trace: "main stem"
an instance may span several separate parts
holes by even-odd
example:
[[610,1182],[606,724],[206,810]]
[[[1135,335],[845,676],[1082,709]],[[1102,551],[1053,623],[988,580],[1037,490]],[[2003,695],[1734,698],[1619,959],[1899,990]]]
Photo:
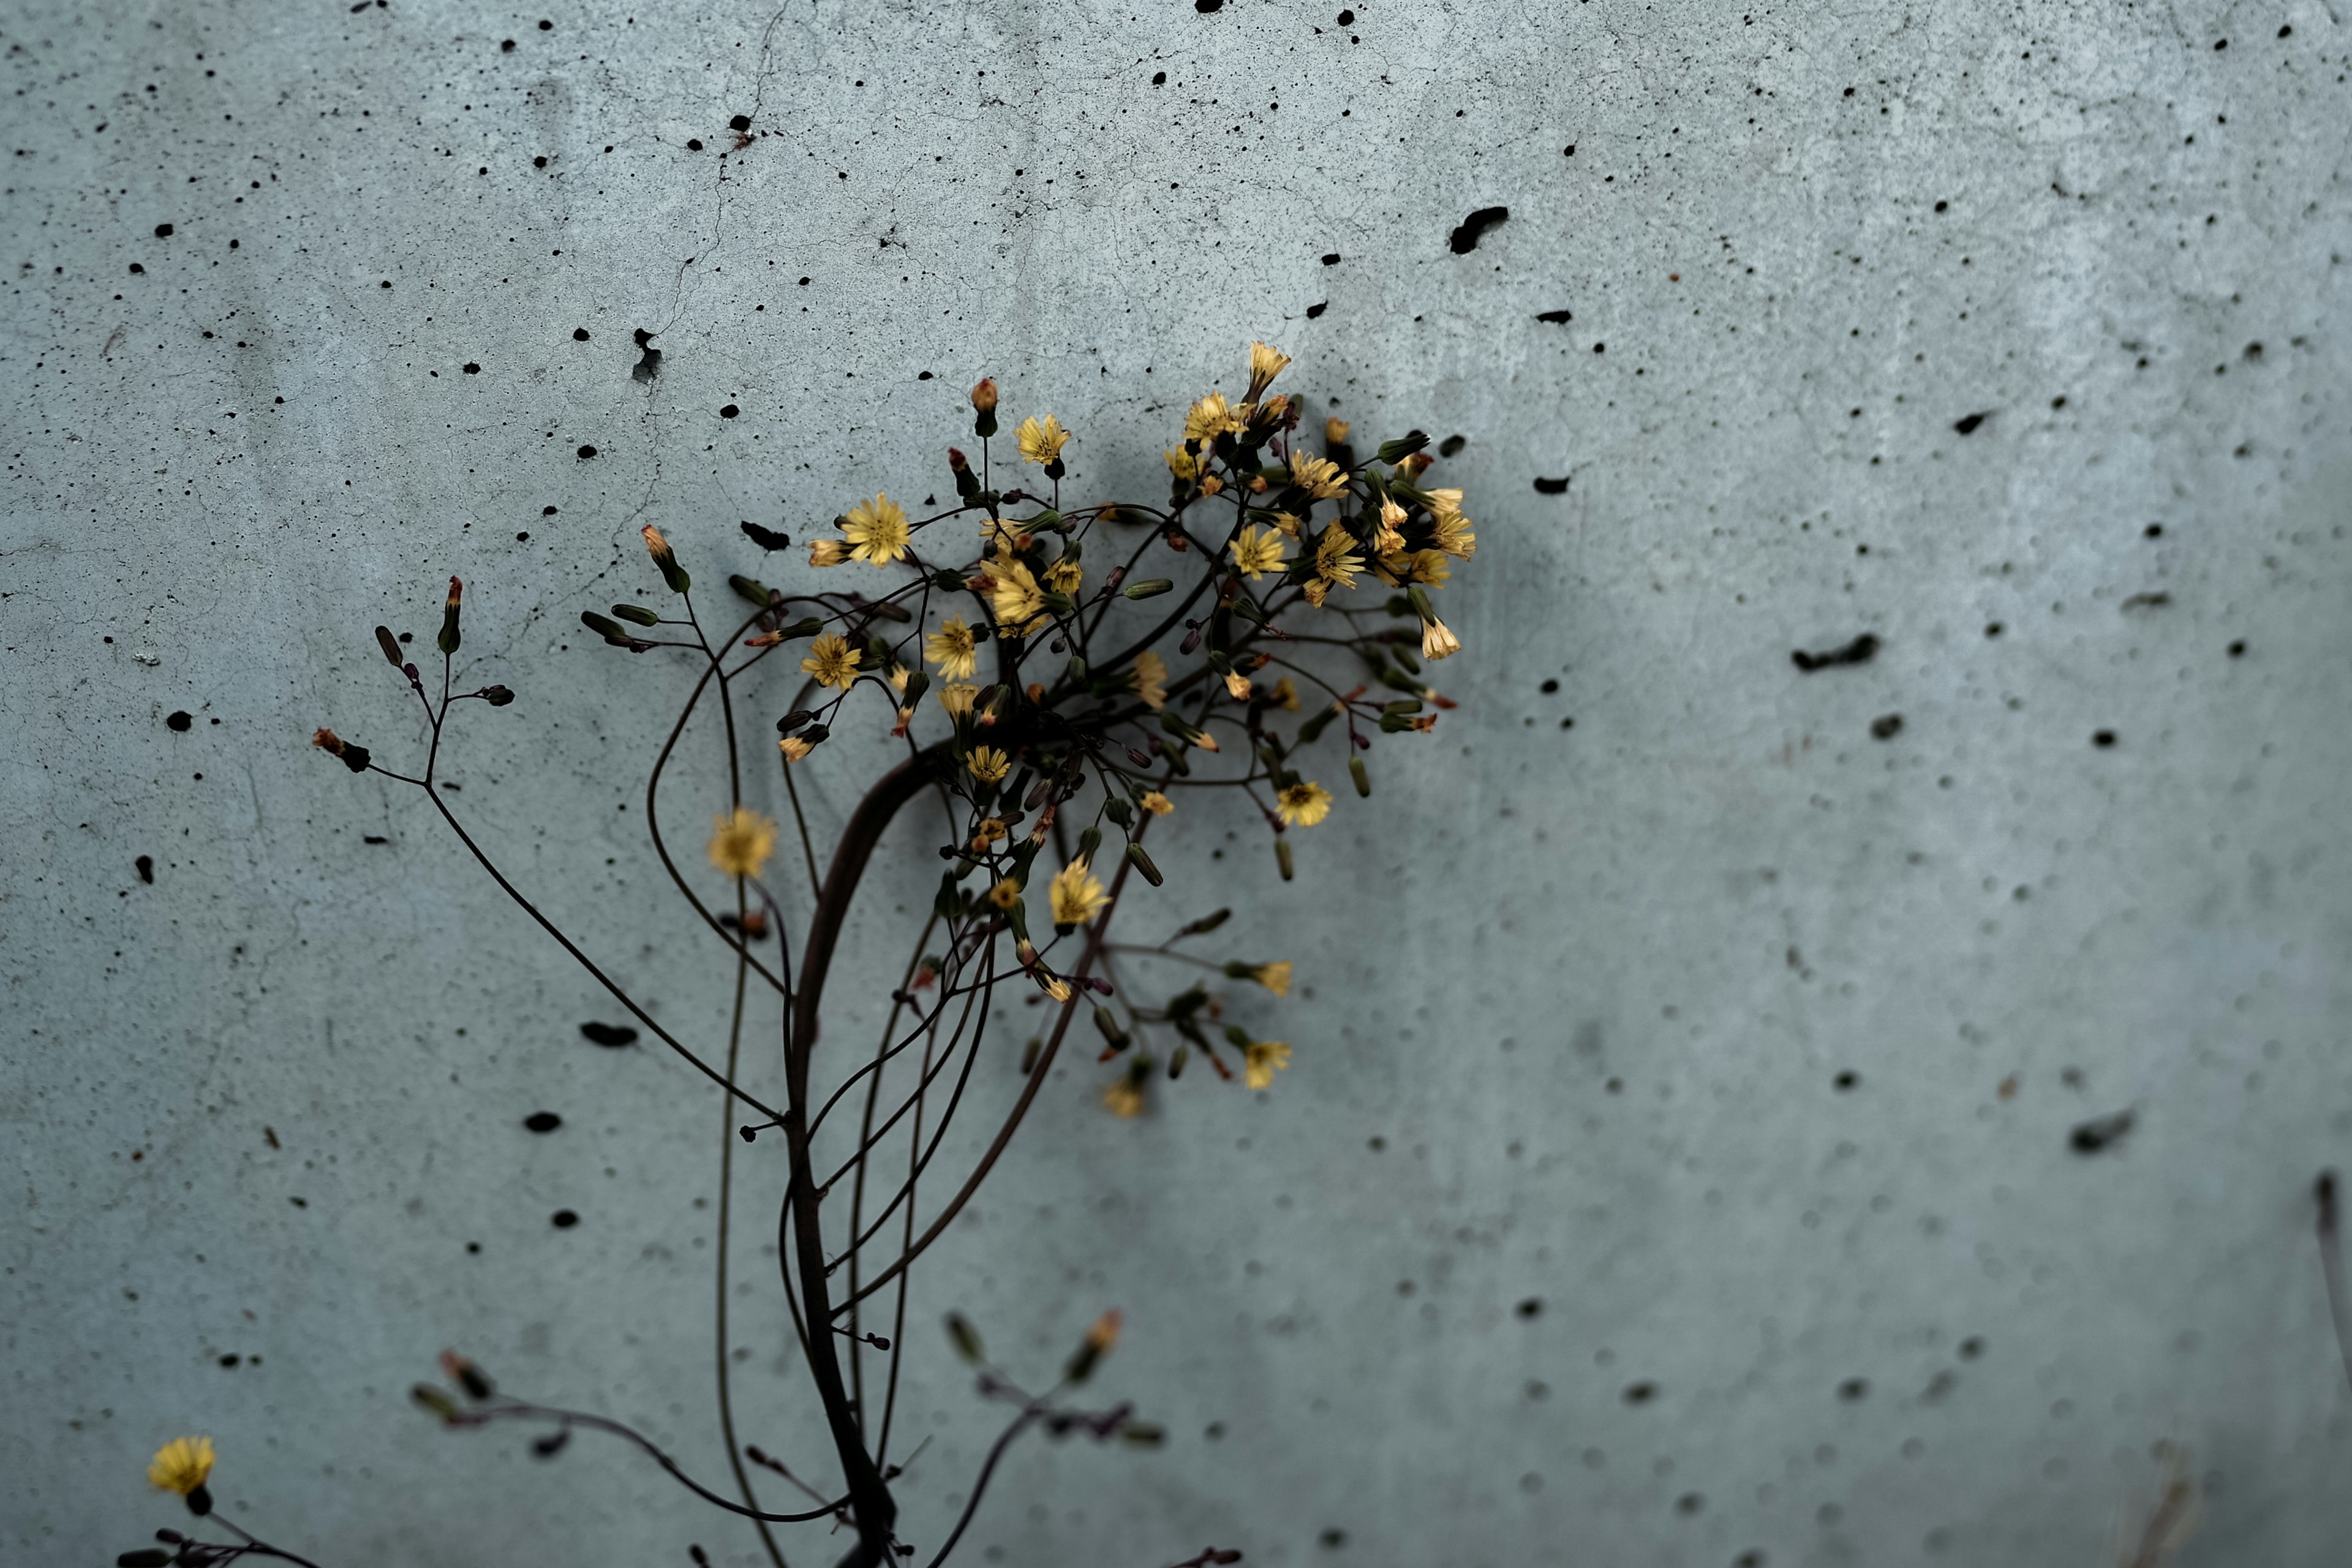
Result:
[[925,752],[898,765],[875,784],[854,810],[839,838],[811,921],[791,1012],[786,1050],[787,1096],[782,1124],[790,1163],[793,1244],[805,1317],[810,1366],[835,1443],[861,1542],[856,1561],[866,1568],[890,1562],[896,1504],[866,1443],[856,1408],[846,1393],[836,1349],[820,1212],[823,1196],[814,1179],[808,1128],[809,1070],[818,1030],[821,999],[833,952],[858,884],[880,837],[898,811],[930,783],[940,764],[939,755]]

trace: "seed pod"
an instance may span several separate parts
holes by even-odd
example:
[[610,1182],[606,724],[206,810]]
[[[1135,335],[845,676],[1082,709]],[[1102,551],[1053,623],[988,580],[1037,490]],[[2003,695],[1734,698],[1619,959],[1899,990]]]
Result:
[[445,603],[445,618],[436,641],[439,650],[446,655],[454,655],[460,647],[459,617],[463,589],[461,579],[452,576]]
[[1230,919],[1232,911],[1229,908],[1221,908],[1211,914],[1188,923],[1181,934],[1188,936],[1211,932],[1219,928]]
[[1133,807],[1128,799],[1122,796],[1115,796],[1106,803],[1105,815],[1117,825],[1124,828],[1131,823],[1133,816]]
[[1128,585],[1121,590],[1123,596],[1133,602],[1153,597],[1171,590],[1175,584],[1172,580],[1161,578],[1142,580]]
[[966,580],[962,574],[952,570],[942,569],[935,573],[932,578],[933,585],[944,592],[960,592],[966,587]]
[[402,668],[406,662],[396,638],[387,626],[380,625],[374,628],[375,637],[379,646],[390,664],[396,668]]
[[504,685],[495,685],[483,689],[481,697],[493,707],[501,707],[510,704],[515,699],[515,693]]
[[320,728],[314,731],[312,745],[337,757],[354,773],[364,773],[370,765],[371,753],[367,748],[344,741],[331,729]]

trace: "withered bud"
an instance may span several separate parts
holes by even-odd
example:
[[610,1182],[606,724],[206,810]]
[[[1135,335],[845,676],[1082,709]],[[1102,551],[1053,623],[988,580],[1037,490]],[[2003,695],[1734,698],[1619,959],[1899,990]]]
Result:
[[999,394],[993,379],[984,377],[971,390],[970,400],[975,412],[982,415],[992,415],[998,406]]
[[960,475],[970,471],[970,465],[967,456],[960,449],[950,446],[948,449],[948,458],[951,470]]
[[439,1364],[446,1374],[457,1383],[470,1398],[479,1401],[492,1397],[494,1388],[489,1379],[470,1359],[453,1350],[446,1350],[439,1355]]
[[1120,1329],[1120,1313],[1115,1309],[1103,1314],[1090,1328],[1084,1341],[1066,1368],[1066,1379],[1073,1384],[1083,1383],[1088,1378],[1100,1360],[1115,1346]]
[[690,586],[690,576],[678,563],[667,540],[656,527],[647,523],[641,530],[641,535],[646,545],[651,558],[663,575],[667,586],[673,592],[685,594]]
[[494,685],[484,689],[479,695],[493,707],[501,707],[510,704],[515,699],[515,693],[509,688],[503,685]]
[[321,727],[314,731],[312,744],[342,761],[348,768],[355,773],[366,771],[370,764],[371,754],[368,749],[344,741],[330,729]]
[[452,575],[445,603],[445,618],[437,640],[438,648],[446,655],[451,655],[458,650],[460,644],[459,624],[463,588],[461,580]]

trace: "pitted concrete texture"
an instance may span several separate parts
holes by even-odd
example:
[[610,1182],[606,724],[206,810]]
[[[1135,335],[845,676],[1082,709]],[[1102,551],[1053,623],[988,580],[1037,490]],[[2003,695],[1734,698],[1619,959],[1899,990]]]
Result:
[[[1443,595],[1465,642],[1434,736],[1387,738],[1283,885],[1247,814],[1188,813],[1139,929],[1235,905],[1227,952],[1297,962],[1293,996],[1235,1002],[1297,1056],[1263,1097],[1189,1074],[1131,1123],[1099,1110],[1102,1068],[1069,1061],[911,1304],[899,1419],[908,1539],[934,1551],[997,1426],[935,1328],[960,1307],[1012,1371],[1043,1379],[1107,1306],[1128,1329],[1095,1388],[1169,1427],[1158,1454],[1038,1441],[1015,1448],[967,1541],[974,1562],[1163,1564],[1215,1543],[1259,1563],[2085,1564],[2136,1539],[2177,1451],[2202,1509],[2179,1564],[2334,1564],[2352,1530],[2352,1410],[2314,1245],[2313,1176],[2352,1157],[2347,855],[2352,37],[2326,5],[1692,6],[1498,0],[914,5],[64,4],[27,0],[5,20],[7,510],[0,530],[0,925],[9,1215],[0,1226],[0,1558],[90,1563],[184,1520],[141,1478],[159,1442],[209,1431],[235,1517],[320,1563],[763,1563],[752,1538],[609,1442],[536,1463],[521,1433],[445,1434],[405,1400],[444,1344],[464,1346],[516,1391],[630,1418],[719,1479],[710,1334],[721,1108],[682,1065],[579,1037],[613,1006],[501,898],[416,799],[306,749],[317,723],[413,762],[417,719],[368,637],[379,619],[429,641],[448,574],[470,584],[462,676],[523,694],[466,718],[448,760],[469,825],[533,896],[698,1039],[724,1027],[726,967],[690,931],[644,843],[641,780],[684,667],[595,647],[576,612],[654,590],[635,531],[658,522],[705,583],[761,565],[739,521],[803,533],[861,494],[940,492],[974,377],[1074,426],[1073,490],[1154,498],[1182,407],[1264,336],[1299,356],[1286,383],[1377,434],[1452,434],[1481,548]],[[742,1432],[823,1483],[829,1467],[772,1277],[778,1152],[740,1148],[730,1354]],[[851,948],[879,974],[937,872],[911,834],[864,906]],[[725,791],[714,734],[697,727],[664,809],[688,850]],[[808,773],[821,830],[884,743],[855,732]],[[1013,1006],[972,1092],[1001,1107],[1032,1013]],[[2077,1126],[2127,1111],[2129,1131],[2081,1152]],[[1868,633],[1869,659],[1799,670]]]

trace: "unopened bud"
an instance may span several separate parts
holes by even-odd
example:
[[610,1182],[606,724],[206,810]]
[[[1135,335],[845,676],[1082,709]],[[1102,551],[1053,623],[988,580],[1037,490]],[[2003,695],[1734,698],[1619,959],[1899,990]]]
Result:
[[515,699],[515,693],[509,688],[503,685],[495,685],[483,689],[480,696],[493,707],[501,707],[510,704]]
[[1085,1339],[1066,1369],[1066,1379],[1072,1384],[1083,1383],[1089,1377],[1098,1363],[1116,1344],[1120,1330],[1120,1313],[1115,1310],[1104,1313],[1090,1328]]
[[691,577],[678,563],[667,540],[656,527],[647,523],[641,530],[641,535],[646,545],[651,558],[663,575],[666,584],[672,592],[685,594],[690,587]]
[[460,647],[459,623],[463,587],[461,580],[452,575],[445,604],[445,617],[437,640],[438,648],[446,655],[454,655]]
[[406,662],[396,638],[388,627],[380,625],[374,628],[377,642],[388,661],[394,668],[401,668]]
[[371,754],[367,748],[344,741],[330,729],[320,728],[314,731],[312,744],[342,761],[353,773],[364,773],[370,765]]

